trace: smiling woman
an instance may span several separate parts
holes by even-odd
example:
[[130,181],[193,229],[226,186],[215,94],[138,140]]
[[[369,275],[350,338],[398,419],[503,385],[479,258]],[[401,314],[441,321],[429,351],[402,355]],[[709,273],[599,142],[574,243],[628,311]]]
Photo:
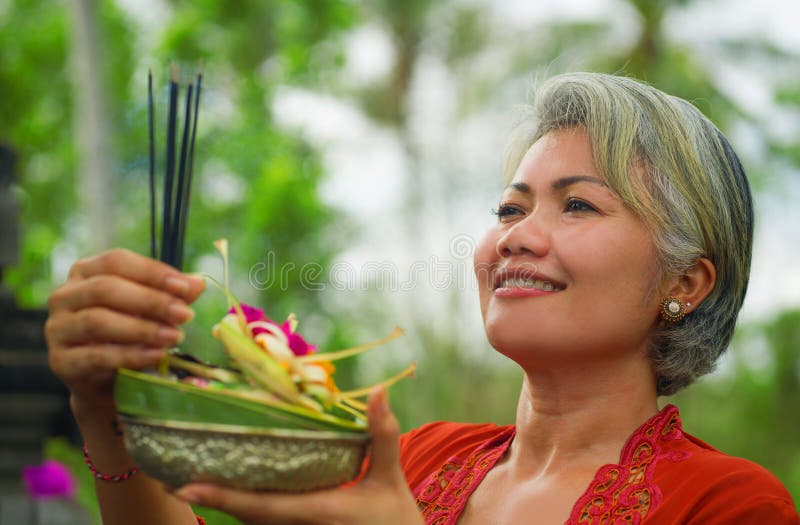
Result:
[[[623,523],[703,525],[757,523],[800,525],[791,497],[776,478],[756,464],[721,453],[683,430],[676,406],[658,407],[658,395],[672,394],[712,368],[730,340],[747,286],[752,242],[752,206],[748,183],[737,157],[720,131],[691,105],[631,79],[584,73],[558,76],[544,84],[509,148],[506,186],[496,211],[497,219],[476,249],[475,264],[486,336],[494,348],[517,362],[525,374],[514,426],[433,422],[401,436],[383,390],[374,392],[367,405],[372,451],[361,481],[345,487],[306,494],[270,494],[242,491],[197,483],[170,494],[143,473],[118,483],[102,477],[96,484],[105,523],[194,523],[187,501],[218,508],[248,523],[415,524],[602,524]],[[98,471],[125,472],[132,462],[110,422],[117,414],[109,391],[117,367],[143,368],[156,362],[181,336],[175,327],[191,317],[190,305],[202,290],[202,284],[156,261],[116,250],[76,263],[68,282],[52,294],[47,332],[51,366],[71,389],[73,409]]]
[[706,258],[713,263],[718,283],[685,323],[661,325],[652,339],[651,354],[657,371],[659,395],[670,395],[712,369],[729,342],[744,298],[749,277],[753,234],[753,212],[749,184],[737,156],[721,132],[691,104],[633,80],[614,76],[577,74],[561,76],[542,86],[531,112],[518,128],[510,146],[506,164],[506,178],[511,178],[531,145],[551,131],[579,127],[586,130],[593,164],[620,201],[647,225],[658,253],[656,264],[658,273],[664,276],[681,275],[699,259]]
[[748,182],[735,154],[720,131],[691,105],[632,79],[585,73],[558,76],[544,84],[513,138],[505,165],[507,183],[496,212],[498,220],[481,241],[474,258],[485,328],[491,346],[520,364],[525,376],[514,427],[434,423],[403,437],[404,467],[427,523],[458,524],[497,523],[664,523],[800,523],[791,498],[775,477],[756,465],[721,453],[683,431],[676,406],[658,408],[657,396],[672,394],[712,368],[729,342],[746,289],[751,255],[753,210]]

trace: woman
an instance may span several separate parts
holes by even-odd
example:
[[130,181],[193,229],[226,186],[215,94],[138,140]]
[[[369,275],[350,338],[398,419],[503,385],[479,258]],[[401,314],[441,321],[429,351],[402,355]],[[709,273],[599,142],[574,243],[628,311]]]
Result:
[[[769,472],[745,460],[729,457],[682,431],[676,407],[657,408],[657,396],[674,393],[711,369],[729,342],[747,285],[753,232],[750,191],[740,163],[723,135],[691,105],[630,79],[597,74],[574,74],[555,77],[540,88],[531,114],[517,130],[507,160],[507,183],[497,210],[498,220],[482,240],[474,258],[486,334],[493,347],[519,364],[525,374],[514,426],[471,425],[443,422],[426,425],[401,437],[382,390],[370,397],[368,415],[374,444],[370,467],[363,480],[351,487],[302,495],[256,494],[204,485],[185,486],[172,495],[141,474],[117,483],[98,480],[97,489],[106,523],[192,523],[195,519],[183,500],[219,508],[249,523],[480,524],[535,523],[540,524],[627,523],[672,524],[747,523],[800,524],[789,493]],[[115,368],[152,365],[181,335],[175,327],[191,318],[189,305],[201,292],[203,284],[157,262],[127,252],[113,251],[76,263],[67,283],[53,293],[47,331],[52,368],[71,389],[73,409],[97,470],[120,474],[134,467],[111,424],[115,414],[110,392]]]

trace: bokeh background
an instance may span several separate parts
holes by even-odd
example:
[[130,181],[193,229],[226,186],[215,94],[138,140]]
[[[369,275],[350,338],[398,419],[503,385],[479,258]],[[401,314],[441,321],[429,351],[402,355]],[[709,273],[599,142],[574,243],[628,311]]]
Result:
[[[63,404],[45,413],[62,423],[41,425],[36,433],[15,433],[21,413],[29,414],[48,381],[39,331],[48,295],[78,258],[114,246],[148,252],[147,133],[147,71],[155,76],[159,137],[163,137],[168,65],[175,62],[187,82],[203,60],[204,78],[185,269],[222,275],[211,241],[224,236],[231,242],[233,289],[242,300],[263,306],[276,319],[295,311],[305,336],[328,350],[383,336],[399,324],[407,336],[338,369],[341,385],[373,383],[416,360],[419,373],[392,389],[392,402],[406,430],[434,418],[511,423],[521,378],[514,366],[491,350],[483,336],[470,258],[476,241],[493,220],[489,212],[499,198],[504,147],[512,125],[536,82],[563,71],[588,70],[631,75],[693,102],[723,129],[740,153],[754,186],[758,218],[751,285],[734,342],[716,372],[669,401],[680,406],[686,429],[725,452],[754,460],[772,470],[800,500],[800,185],[800,5],[794,0],[376,0],[368,2],[342,0],[0,0],[0,211],[3,335],[0,376],[4,379],[2,418],[6,439],[0,460],[6,490],[20,489],[17,463],[26,449],[65,461],[82,480],[78,501],[95,517],[90,487]],[[211,291],[201,299],[185,345],[203,356],[215,352],[208,330],[224,309],[224,297]],[[12,342],[28,333],[27,346]],[[211,524],[231,522],[213,514]]]

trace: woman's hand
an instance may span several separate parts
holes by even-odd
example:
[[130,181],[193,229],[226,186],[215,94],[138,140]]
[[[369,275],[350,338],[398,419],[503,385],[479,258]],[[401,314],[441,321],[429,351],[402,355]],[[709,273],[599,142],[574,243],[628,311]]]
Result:
[[182,340],[182,334],[177,326],[191,319],[193,314],[188,305],[196,299],[205,287],[201,279],[185,275],[168,265],[125,250],[112,250],[74,263],[65,284],[54,291],[49,300],[49,317],[45,326],[50,367],[71,391],[73,405],[107,407],[113,405],[112,388],[116,370],[121,367],[137,369],[156,364],[167,349]]
[[423,521],[406,483],[399,461],[399,425],[389,407],[385,389],[381,388],[373,392],[368,402],[368,413],[369,428],[372,438],[370,466],[363,480],[353,486],[301,494],[261,493],[242,491],[204,484],[192,484],[183,487],[176,492],[177,496],[196,504],[216,508],[237,518],[248,525],[284,524],[411,525],[422,525]]

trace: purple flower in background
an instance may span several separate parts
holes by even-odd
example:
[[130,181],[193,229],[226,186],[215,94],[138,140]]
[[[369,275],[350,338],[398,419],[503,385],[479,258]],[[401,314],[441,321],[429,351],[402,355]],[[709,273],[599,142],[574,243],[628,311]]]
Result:
[[57,461],[51,460],[46,460],[41,465],[35,466],[27,466],[23,468],[22,475],[29,495],[35,499],[66,498],[70,499],[74,498],[76,490],[76,483],[74,478],[68,468],[63,464]]

